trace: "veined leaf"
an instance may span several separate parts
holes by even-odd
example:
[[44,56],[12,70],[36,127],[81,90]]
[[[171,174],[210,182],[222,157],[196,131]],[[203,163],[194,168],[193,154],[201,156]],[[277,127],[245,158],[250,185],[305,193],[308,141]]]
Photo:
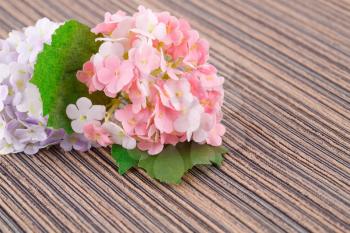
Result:
[[177,146],[167,145],[161,153],[152,157],[145,152],[136,149],[132,150],[127,150],[118,145],[113,145],[112,155],[119,167],[119,173],[124,174],[129,169],[133,167],[138,167],[144,169],[150,177],[155,178],[163,182],[171,184],[176,184],[181,183],[181,179],[187,171],[198,165],[210,165],[212,164],[220,166],[223,160],[223,155],[229,151],[224,147],[214,147],[206,144],[202,145],[192,142],[190,143],[186,142],[177,144]]
[[97,36],[91,32],[89,27],[74,20],[69,20],[57,29],[53,36],[51,45],[45,44],[43,50],[38,56],[31,82],[36,85],[39,89],[43,103],[43,109],[44,115],[49,115],[48,126],[56,129],[63,128],[68,133],[72,133],[71,122],[66,115],[66,107],[70,104],[75,103],[78,98],[85,96],[90,98],[94,104],[105,103],[109,100],[101,93],[95,93],[90,96],[86,86],[78,81],[76,77],[76,72],[81,69],[83,65],[93,54],[97,52],[101,42],[94,42]]

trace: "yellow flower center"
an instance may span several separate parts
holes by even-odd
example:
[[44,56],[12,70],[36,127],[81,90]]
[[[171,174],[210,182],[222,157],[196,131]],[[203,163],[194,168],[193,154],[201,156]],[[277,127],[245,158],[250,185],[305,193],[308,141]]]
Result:
[[23,80],[17,80],[16,83],[17,88],[21,90],[24,88],[25,84]]
[[132,118],[128,120],[128,123],[131,125],[136,125],[137,122],[136,121],[134,118]]
[[18,73],[24,75],[22,74],[26,74],[26,71],[21,69],[22,70],[18,70]]
[[31,103],[28,109],[28,110],[33,116],[36,112],[36,110],[34,105],[32,104]]
[[179,98],[183,96],[183,93],[181,91],[177,91],[175,94],[177,98],[178,97]]
[[85,115],[81,115],[79,119],[81,121],[85,121],[87,118],[87,116]]
[[70,143],[72,144],[76,144],[77,143],[77,139],[73,137],[72,136],[69,140]]
[[147,29],[148,32],[150,33],[154,30],[155,26],[154,24],[148,24]]
[[9,88],[8,93],[9,96],[13,96],[14,92],[12,88]]

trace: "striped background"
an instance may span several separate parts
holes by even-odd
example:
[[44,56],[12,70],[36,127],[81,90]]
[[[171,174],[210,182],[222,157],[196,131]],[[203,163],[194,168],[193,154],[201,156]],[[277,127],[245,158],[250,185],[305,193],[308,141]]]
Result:
[[191,171],[180,186],[164,185],[150,179],[141,171],[134,170],[123,177],[118,175],[107,151],[97,150],[82,154],[74,152],[65,154],[57,148],[46,150],[35,156],[11,155],[0,157],[0,232],[7,232],[234,232],[350,232],[350,152],[350,2],[345,0],[195,0],[191,1],[121,0],[0,0],[0,36],[5,37],[10,30],[33,24],[39,18],[47,16],[56,21],[76,18],[90,25],[100,22],[105,11],[114,11],[121,9],[130,13],[136,10],[137,5],[143,4],[156,10],[167,10],[178,16],[184,16],[211,44],[211,61],[225,78],[226,97],[224,106],[226,133],[224,140],[226,146],[230,148],[222,169],[202,167]]

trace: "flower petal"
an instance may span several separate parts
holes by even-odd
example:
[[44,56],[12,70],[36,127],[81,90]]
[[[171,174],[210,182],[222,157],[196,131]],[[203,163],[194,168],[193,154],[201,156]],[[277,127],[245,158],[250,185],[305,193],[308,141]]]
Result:
[[66,109],[66,113],[69,119],[74,120],[72,119],[77,119],[79,116],[79,112],[76,106],[77,105],[71,104],[69,105],[68,105]]
[[79,120],[75,120],[71,122],[71,126],[74,131],[74,132],[79,133],[83,133],[83,128],[86,123],[88,122],[80,120]]
[[105,116],[106,111],[106,107],[102,105],[93,105],[89,111],[88,115],[88,119],[95,120],[102,120]]
[[124,138],[122,142],[122,146],[126,149],[131,150],[135,148],[136,146],[136,140],[133,138],[127,136],[125,137]]
[[82,98],[79,98],[76,104],[78,109],[80,110],[78,111],[84,111],[84,112],[90,109],[92,105],[92,104],[91,100],[85,97],[80,97]]
[[10,73],[9,74],[9,69],[8,65],[4,64],[0,64],[0,83],[6,78],[8,77]]

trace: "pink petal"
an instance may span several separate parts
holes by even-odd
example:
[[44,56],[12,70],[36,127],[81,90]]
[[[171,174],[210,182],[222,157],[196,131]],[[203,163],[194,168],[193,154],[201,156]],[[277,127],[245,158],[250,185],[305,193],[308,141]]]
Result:
[[120,64],[120,60],[117,56],[111,55],[112,56],[109,56],[105,59],[104,63],[105,67],[115,72],[118,70],[119,70]]
[[133,107],[130,105],[128,105],[123,108],[124,109],[119,109],[115,111],[115,115],[114,115],[117,120],[121,121],[125,121],[133,117],[133,114],[131,108]]
[[100,83],[106,85],[112,82],[112,80],[116,78],[114,73],[109,69],[103,68],[102,68],[97,71],[97,78]]
[[133,71],[134,67],[131,62],[123,62],[120,67],[120,75],[118,85],[118,89],[120,89],[120,90],[125,86],[131,82],[134,76],[134,72]]
[[158,154],[163,150],[164,146],[163,144],[159,143],[154,143],[148,151],[148,152],[150,155],[154,155]]

